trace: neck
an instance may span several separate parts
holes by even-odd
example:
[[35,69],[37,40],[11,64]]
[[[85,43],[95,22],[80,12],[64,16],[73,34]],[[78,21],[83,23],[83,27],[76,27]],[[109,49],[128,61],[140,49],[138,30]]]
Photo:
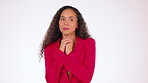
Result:
[[63,39],[68,38],[72,39],[75,43],[76,40],[76,35],[75,34],[71,35],[67,35],[63,34],[62,37]]

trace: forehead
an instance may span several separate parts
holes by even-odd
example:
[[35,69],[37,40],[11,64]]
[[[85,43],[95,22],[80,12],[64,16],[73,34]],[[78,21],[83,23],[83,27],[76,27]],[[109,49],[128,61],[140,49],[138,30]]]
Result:
[[76,13],[71,9],[67,9],[63,10],[63,12],[61,14],[62,18],[63,16],[66,17],[70,17],[71,16],[76,17]]

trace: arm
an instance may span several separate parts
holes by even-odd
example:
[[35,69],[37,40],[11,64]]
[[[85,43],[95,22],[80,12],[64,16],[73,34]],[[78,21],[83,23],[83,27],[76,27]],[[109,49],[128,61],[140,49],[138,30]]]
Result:
[[48,48],[45,48],[44,52],[45,64],[45,69],[46,75],[45,76],[47,83],[58,83],[60,75],[60,71],[64,63],[64,57],[61,55],[63,55],[63,51],[62,53],[61,51],[57,49],[58,50],[53,50],[55,51],[57,51],[53,53],[53,52],[50,46],[46,47]]
[[66,56],[65,64],[64,65],[67,70],[68,70],[80,80],[85,83],[89,83],[91,80],[93,75],[95,64],[95,41],[91,39],[88,40],[87,39],[85,43],[89,45],[86,45],[85,48],[86,49],[85,52],[86,55],[85,56],[84,64],[81,62],[78,56],[79,55],[77,55],[73,52],[71,52],[67,55],[69,56]]

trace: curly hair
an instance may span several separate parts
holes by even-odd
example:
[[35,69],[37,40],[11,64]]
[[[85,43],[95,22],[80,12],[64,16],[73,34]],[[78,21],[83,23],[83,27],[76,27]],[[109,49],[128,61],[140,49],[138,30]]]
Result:
[[59,28],[59,21],[61,14],[63,11],[63,10],[68,9],[69,9],[73,10],[76,14],[78,21],[77,19],[78,27],[76,30],[76,36],[78,36],[83,39],[91,38],[90,34],[88,32],[86,24],[81,14],[78,9],[74,8],[76,7],[68,6],[64,6],[60,8],[54,16],[48,29],[46,33],[42,42],[40,50],[40,55],[39,53],[41,59],[43,56],[44,50],[48,44],[52,43],[56,41],[63,36],[62,35],[62,34]]

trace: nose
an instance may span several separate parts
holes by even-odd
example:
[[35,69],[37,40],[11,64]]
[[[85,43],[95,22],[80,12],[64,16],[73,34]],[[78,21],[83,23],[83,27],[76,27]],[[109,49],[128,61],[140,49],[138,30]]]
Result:
[[66,20],[65,19],[64,25],[68,25],[68,21]]

